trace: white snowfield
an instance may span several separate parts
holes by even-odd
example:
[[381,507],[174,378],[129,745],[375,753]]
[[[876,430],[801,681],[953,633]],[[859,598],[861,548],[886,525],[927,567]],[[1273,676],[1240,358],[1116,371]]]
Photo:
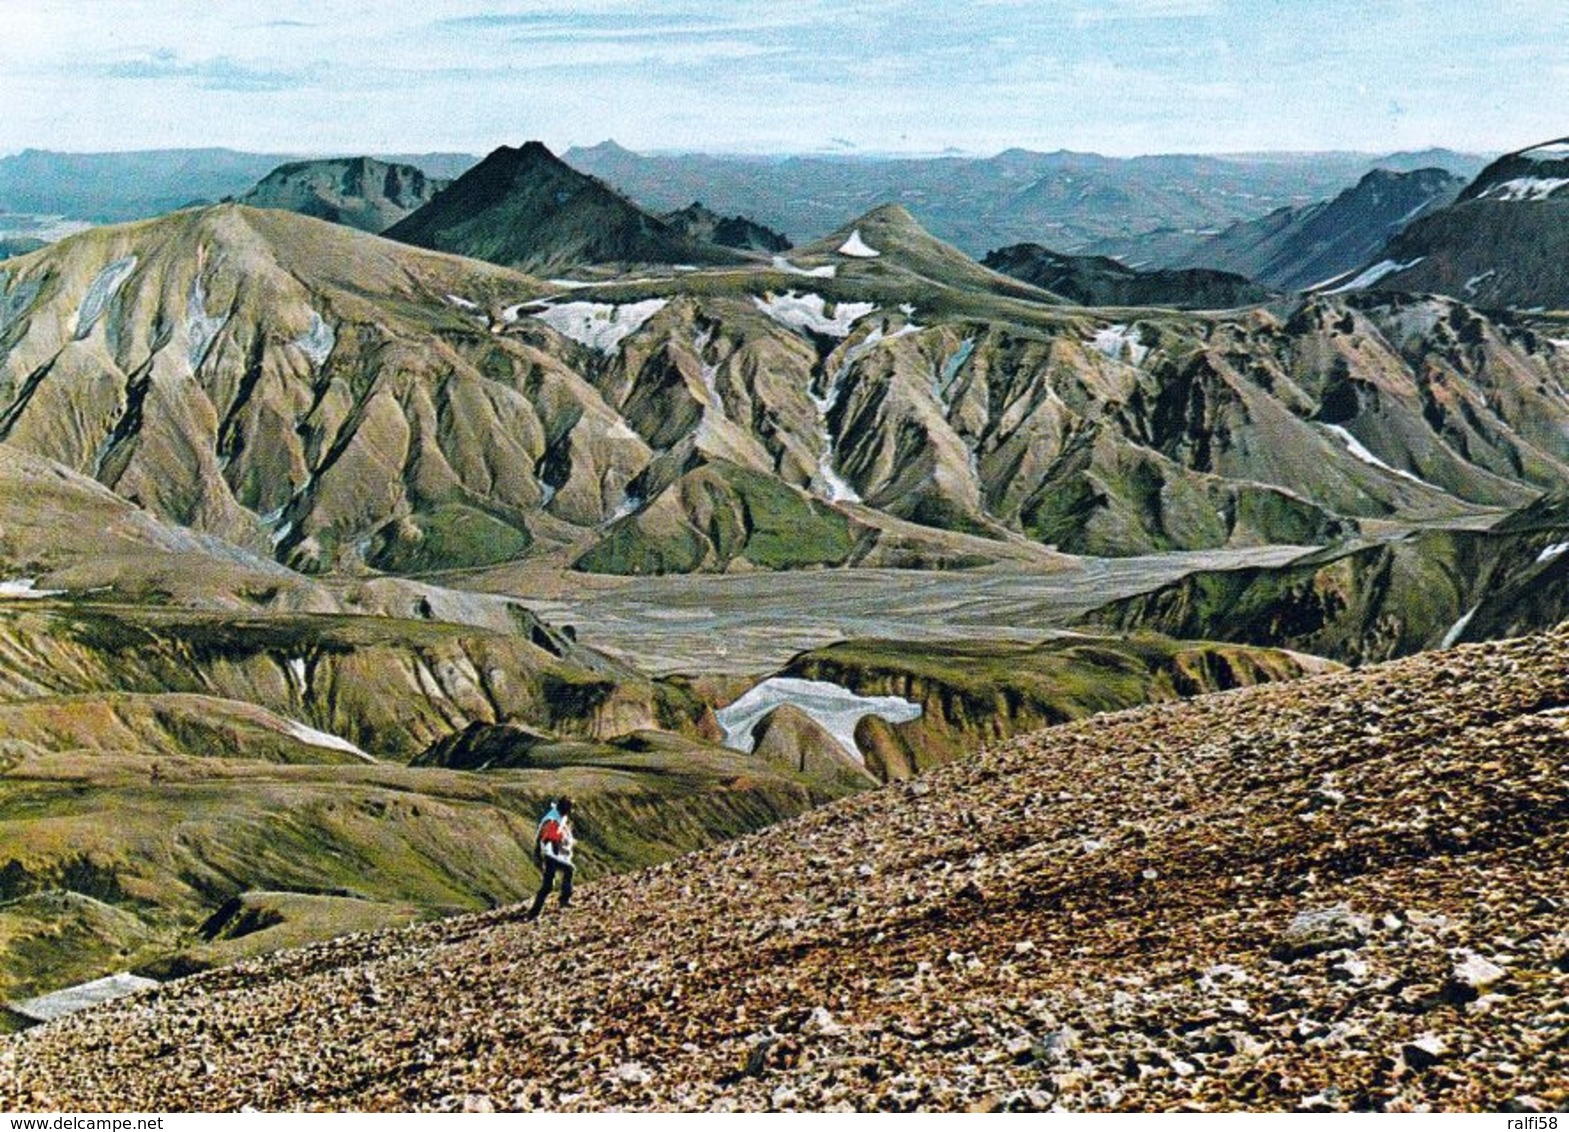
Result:
[[319,314],[313,311],[311,324],[307,332],[294,341],[294,345],[301,349],[318,369],[326,362],[336,344],[335,330]]
[[1348,282],[1325,293],[1331,295],[1364,289],[1373,285],[1389,275],[1411,269],[1421,263],[1425,257],[1418,257],[1405,263],[1389,260],[1384,260],[1366,269]]
[[565,336],[607,355],[614,355],[623,340],[636,331],[668,304],[668,299],[657,298],[634,303],[616,305],[581,301],[548,305],[539,310],[529,312],[530,316],[545,323]]
[[1440,648],[1449,648],[1457,642],[1480,607],[1479,605],[1473,607],[1460,617],[1446,632],[1440,643]]
[[24,599],[57,596],[68,592],[64,590],[46,590],[36,589],[36,578],[27,577],[8,580],[0,580],[0,598],[15,598]]
[[1504,201],[1538,201],[1547,199],[1569,184],[1569,178],[1522,177],[1516,178],[1493,185],[1479,195],[1481,199],[1492,199]]
[[1541,563],[1555,560],[1569,550],[1569,542],[1563,542],[1547,546],[1542,550],[1535,561]]
[[289,734],[300,741],[312,746],[349,753],[368,763],[376,763],[376,759],[347,740],[335,735],[315,729],[295,720],[279,717],[287,726]]
[[861,696],[831,682],[782,677],[773,677],[755,686],[733,703],[715,713],[725,734],[724,745],[749,754],[754,747],[753,730],[762,719],[781,705],[788,704],[797,708],[819,723],[849,754],[864,765],[864,757],[853,738],[856,726],[863,716],[875,715],[891,723],[909,722],[922,716],[922,706],[896,696]]
[[840,254],[855,258],[880,258],[881,252],[871,247],[864,242],[859,229],[855,229],[847,240],[837,249]]
[[876,310],[876,304],[868,302],[841,302],[834,304],[832,316],[828,314],[828,302],[820,295],[814,293],[798,294],[793,290],[781,295],[753,296],[753,302],[761,311],[780,324],[798,331],[805,330],[832,337],[843,338],[848,336],[854,323]]
[[1489,269],[1468,279],[1463,286],[1466,296],[1474,296],[1478,287],[1489,279],[1497,275],[1496,269]]
[[92,281],[82,299],[77,310],[74,336],[78,339],[84,338],[100,318],[120,288],[135,270],[138,260],[134,254],[110,263]]
[[1352,434],[1342,426],[1329,424],[1322,426],[1342,441],[1352,456],[1365,463],[1406,479],[1414,483],[1427,487],[1433,486],[1409,472],[1392,466],[1380,459],[1369,450]]
[[227,321],[227,314],[209,315],[206,308],[207,296],[203,280],[199,276],[193,279],[187,302],[186,327],[188,342],[187,360],[193,373],[199,369],[213,343]]
[[157,985],[156,980],[127,973],[119,973],[70,987],[44,995],[7,1004],[13,1011],[37,1022],[48,1022],[91,1006],[111,1001]]
[[1110,326],[1097,331],[1091,343],[1096,350],[1112,360],[1129,362],[1136,366],[1142,364],[1149,352],[1149,348],[1143,345],[1137,330],[1130,330],[1128,326],[1119,324]]
[[797,266],[781,255],[774,255],[772,259],[772,265],[775,269],[788,274],[811,278],[835,278],[838,266],[830,264],[808,269]]

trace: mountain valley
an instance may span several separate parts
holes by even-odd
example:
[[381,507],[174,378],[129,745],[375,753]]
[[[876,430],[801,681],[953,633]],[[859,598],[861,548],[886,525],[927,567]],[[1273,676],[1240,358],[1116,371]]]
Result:
[[[1569,572],[1569,318],[1551,264],[1563,147],[1555,142],[1482,163],[1453,153],[1134,158],[1010,151],[990,160],[720,159],[525,145],[467,158],[213,159],[192,184],[229,184],[217,205],[147,194],[148,216],[26,244],[0,260],[0,993],[20,1029],[50,992],[129,972],[162,985],[0,1042],[0,1105],[21,1109],[1376,1108],[1560,1106],[1569,953],[1562,935]],[[524,925],[538,814],[569,793],[579,822],[579,905]],[[1130,248],[1160,227],[1195,258],[1156,270],[1085,252]],[[137,164],[83,158],[83,192]],[[538,978],[568,950],[573,979]]]

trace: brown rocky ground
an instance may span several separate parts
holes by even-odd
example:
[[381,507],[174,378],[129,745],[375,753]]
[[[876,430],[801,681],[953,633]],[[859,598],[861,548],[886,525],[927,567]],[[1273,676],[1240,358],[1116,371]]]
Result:
[[1569,630],[1428,654],[1382,666],[1103,716],[1010,741],[911,781],[858,796],[719,848],[583,887],[577,907],[529,925],[515,909],[345,939],[206,974],[11,1039],[0,1053],[0,1105],[8,1109],[459,1108],[962,1108],[1550,1109],[1569,1100]]

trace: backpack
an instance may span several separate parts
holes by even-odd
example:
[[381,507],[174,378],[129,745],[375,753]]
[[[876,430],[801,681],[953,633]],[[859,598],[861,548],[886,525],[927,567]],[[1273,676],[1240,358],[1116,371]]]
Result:
[[543,867],[543,846],[546,842],[559,843],[561,838],[560,815],[554,803],[538,824],[534,849],[535,866]]

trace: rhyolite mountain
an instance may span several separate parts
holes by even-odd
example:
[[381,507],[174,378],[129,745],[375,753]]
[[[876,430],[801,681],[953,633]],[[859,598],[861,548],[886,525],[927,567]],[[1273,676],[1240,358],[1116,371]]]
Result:
[[1239,221],[1219,232],[1205,235],[1161,230],[1130,239],[1095,245],[1099,249],[1140,265],[1157,264],[1166,268],[1203,268],[1233,272],[1280,290],[1302,290],[1329,283],[1363,266],[1406,226],[1452,202],[1466,185],[1465,180],[1442,168],[1423,168],[1403,172],[1376,168],[1332,199],[1305,206],[1284,206],[1261,217]]
[[1387,243],[1357,280],[1361,285],[1382,290],[1439,292],[1484,307],[1569,308],[1569,139],[1559,139],[1503,156],[1483,170],[1451,206],[1417,220]]
[[697,201],[683,209],[667,213],[661,218],[688,239],[744,250],[771,253],[788,250],[790,242],[784,235],[742,216],[723,217]]
[[1030,544],[1109,555],[1268,542],[1325,543],[1370,520],[1451,518],[1523,502],[1569,483],[1569,354],[1554,331],[1450,301],[1355,295],[1309,299],[1282,313],[1099,315],[982,267],[921,231],[902,208],[878,209],[824,241],[748,271],[677,273],[567,294],[505,268],[417,249],[290,213],[230,205],[79,234],[0,268],[0,440],[83,473],[159,516],[304,570],[436,571],[535,557],[615,573],[1001,560]]
[[383,162],[363,156],[295,162],[282,165],[268,173],[253,189],[238,198],[238,202],[256,207],[284,209],[377,234],[418,210],[451,182],[430,177],[413,165]]
[[1282,207],[1301,207],[1329,198],[1376,167],[1403,171],[1436,166],[1470,178],[1486,159],[1445,150],[1382,155],[1339,153],[1208,155],[1156,155],[1122,158],[1065,151],[1044,153],[1014,148],[992,156],[893,157],[870,155],[755,156],[700,154],[640,154],[609,142],[565,151],[567,164],[600,178],[653,212],[668,212],[698,198],[721,213],[746,215],[803,244],[884,202],[908,206],[935,235],[976,257],[999,247],[1031,241],[1078,253],[1093,241],[1138,235],[1161,227],[1212,232]]
[[1181,309],[1215,309],[1255,305],[1277,296],[1275,292],[1239,274],[1203,268],[1136,270],[1108,257],[1063,255],[1031,242],[994,250],[982,260],[983,265],[1052,292],[1080,305],[1113,307],[1154,306]]
[[384,232],[391,240],[466,256],[535,273],[549,273],[587,264],[717,264],[745,262],[738,253],[688,238],[670,224],[646,212],[604,184],[569,167],[536,141],[517,148],[502,146],[457,179],[435,199]]
[[788,257],[774,262],[774,267],[848,281],[864,282],[904,290],[912,297],[935,286],[952,293],[949,301],[963,302],[963,295],[988,295],[1050,305],[1064,302],[1063,297],[981,265],[956,247],[931,235],[903,205],[884,203],[816,241],[799,246]]

